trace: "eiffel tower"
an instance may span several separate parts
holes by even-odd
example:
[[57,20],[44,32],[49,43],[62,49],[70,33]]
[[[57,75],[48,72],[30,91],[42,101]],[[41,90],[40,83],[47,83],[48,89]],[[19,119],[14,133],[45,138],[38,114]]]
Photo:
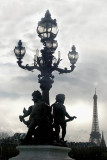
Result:
[[92,128],[90,136],[89,142],[94,143],[98,146],[101,144],[101,135],[99,129],[98,116],[97,101],[96,89],[95,88],[95,93],[93,97],[94,102],[93,107],[93,115]]

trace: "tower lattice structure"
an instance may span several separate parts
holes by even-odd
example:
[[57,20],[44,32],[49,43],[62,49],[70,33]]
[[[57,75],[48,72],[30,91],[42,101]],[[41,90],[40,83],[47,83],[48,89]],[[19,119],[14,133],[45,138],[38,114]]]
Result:
[[92,128],[89,141],[92,143],[94,143],[99,146],[101,142],[101,136],[99,128],[98,117],[97,101],[96,89],[95,91],[95,95],[94,93],[93,100],[94,100],[93,103],[94,101],[93,106],[93,115]]

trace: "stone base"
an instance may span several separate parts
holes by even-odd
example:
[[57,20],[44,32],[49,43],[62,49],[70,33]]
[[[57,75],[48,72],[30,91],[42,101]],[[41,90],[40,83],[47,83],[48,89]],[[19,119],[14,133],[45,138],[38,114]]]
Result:
[[17,149],[19,149],[20,153],[19,155],[10,159],[11,160],[72,160],[69,156],[68,158],[68,154],[71,149],[67,147],[54,146],[50,145],[26,145],[22,146],[18,146]]

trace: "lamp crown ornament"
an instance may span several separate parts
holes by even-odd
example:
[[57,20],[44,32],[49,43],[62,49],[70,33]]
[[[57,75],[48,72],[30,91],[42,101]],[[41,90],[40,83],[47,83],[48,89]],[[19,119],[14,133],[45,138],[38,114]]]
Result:
[[48,9],[45,14],[45,18],[50,19],[51,19],[51,15]]
[[20,47],[22,47],[22,42],[23,41],[19,40],[18,45]]
[[74,44],[72,47],[72,51],[76,51],[76,48]]

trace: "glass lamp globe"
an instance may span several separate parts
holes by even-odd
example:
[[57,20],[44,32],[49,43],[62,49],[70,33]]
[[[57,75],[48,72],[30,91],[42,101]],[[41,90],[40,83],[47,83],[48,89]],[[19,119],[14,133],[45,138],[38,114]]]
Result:
[[50,49],[54,49],[55,50],[57,48],[58,44],[56,40],[51,40],[53,41],[49,40],[47,41],[46,42],[46,47]]
[[14,52],[17,58],[18,59],[22,59],[24,56],[26,52],[25,47],[22,46],[22,44],[21,40],[19,40],[18,45],[19,46],[15,47]]
[[76,48],[73,44],[72,49],[73,50],[68,53],[68,57],[70,61],[70,63],[74,65],[77,61],[79,56],[78,53],[77,51],[76,53]]
[[50,38],[55,38],[58,32],[58,29],[57,24],[55,18],[54,21],[51,17],[51,15],[49,11],[47,9],[47,11],[44,18],[43,17],[39,23],[38,22],[37,32],[39,36],[42,40]]

